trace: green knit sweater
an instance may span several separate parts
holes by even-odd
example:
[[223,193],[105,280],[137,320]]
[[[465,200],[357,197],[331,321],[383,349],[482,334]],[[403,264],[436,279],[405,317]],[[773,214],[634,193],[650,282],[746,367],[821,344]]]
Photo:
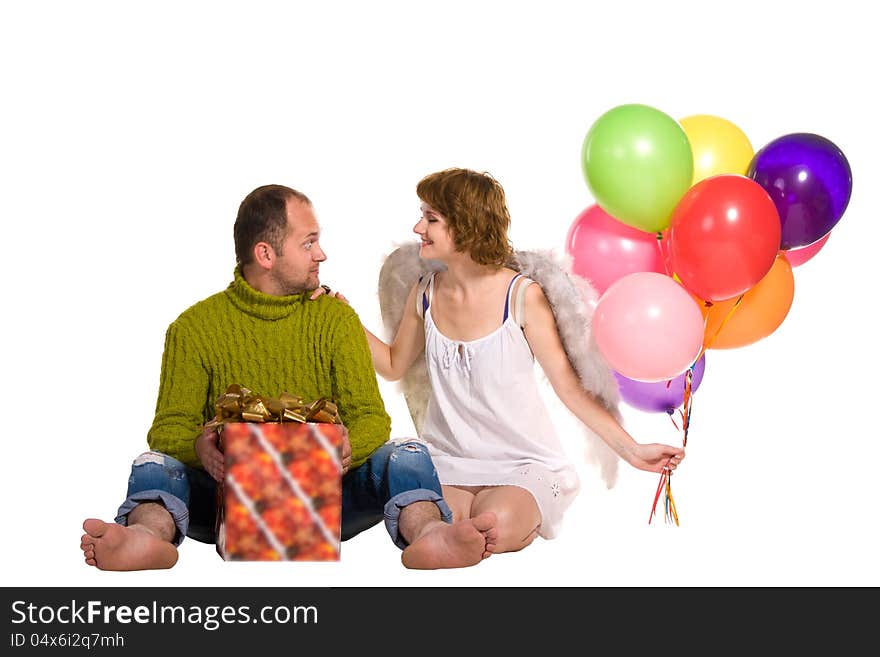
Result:
[[167,328],[155,417],[147,438],[151,448],[194,466],[201,466],[194,447],[202,425],[215,416],[215,401],[234,382],[262,395],[276,396],[285,391],[310,400],[325,397],[336,400],[343,424],[347,427],[352,448],[352,468],[359,465],[390,437],[390,420],[381,398],[365,334],[355,311],[343,302],[325,295],[309,301],[309,292],[277,298],[251,288],[236,267],[233,281],[227,289],[189,307]]

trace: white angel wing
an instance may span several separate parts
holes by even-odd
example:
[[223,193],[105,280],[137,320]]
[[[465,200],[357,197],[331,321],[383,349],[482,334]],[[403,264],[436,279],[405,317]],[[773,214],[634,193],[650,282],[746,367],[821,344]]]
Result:
[[[546,251],[516,251],[509,266],[537,282],[542,288],[553,310],[563,347],[584,388],[590,392],[620,421],[618,386],[612,372],[596,346],[591,334],[592,316],[599,295],[589,282],[571,272],[570,263]],[[385,260],[380,271],[378,289],[381,314],[387,337],[393,339],[403,315],[404,305],[410,289],[424,273],[444,269],[442,263],[421,258],[418,254],[419,244],[413,243],[397,247]],[[419,356],[403,378],[399,386],[405,397],[416,431],[420,434],[430,392],[425,359]],[[584,426],[586,437],[586,455],[589,462],[596,464],[607,487],[611,488],[617,480],[619,458],[594,432]]]
[[[388,342],[392,341],[403,316],[404,304],[413,285],[426,273],[443,269],[442,263],[421,258],[418,254],[419,246],[416,242],[398,247],[386,258],[380,270],[378,288],[380,310]],[[420,437],[429,396],[430,388],[425,360],[422,352],[400,381],[399,386],[404,395],[415,428]]]

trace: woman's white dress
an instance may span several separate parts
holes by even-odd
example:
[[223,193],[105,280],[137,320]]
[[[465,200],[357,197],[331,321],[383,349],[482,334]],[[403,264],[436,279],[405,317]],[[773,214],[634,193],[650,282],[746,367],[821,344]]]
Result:
[[[425,354],[431,391],[421,435],[428,445],[442,484],[467,486],[512,485],[526,489],[534,496],[543,519],[538,533],[545,538],[554,538],[560,530],[564,513],[579,491],[578,476],[555,432],[550,416],[539,394],[534,368],[534,357],[520,325],[509,310],[516,276],[509,287],[501,325],[491,333],[479,339],[467,341],[451,340],[439,331],[433,321],[430,304],[434,284],[432,272],[421,300],[425,330]],[[533,282],[525,278],[523,286]]]

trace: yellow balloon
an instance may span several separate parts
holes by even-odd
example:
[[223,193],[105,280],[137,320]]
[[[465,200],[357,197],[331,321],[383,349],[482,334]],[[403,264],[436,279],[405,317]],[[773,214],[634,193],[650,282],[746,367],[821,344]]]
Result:
[[692,115],[679,121],[690,143],[693,156],[694,171],[692,185],[708,177],[721,174],[733,174],[746,175],[748,167],[754,155],[754,150],[748,138],[740,128],[728,120],[713,115]]

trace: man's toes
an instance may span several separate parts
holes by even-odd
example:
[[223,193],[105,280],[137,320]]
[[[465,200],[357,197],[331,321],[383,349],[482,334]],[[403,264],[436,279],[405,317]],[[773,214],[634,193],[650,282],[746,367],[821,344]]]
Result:
[[96,566],[96,560],[93,558],[86,558],[85,561],[86,564],[92,566]]
[[107,530],[108,524],[105,522],[98,519],[87,519],[83,524],[84,531],[93,538],[98,538],[104,535]]

